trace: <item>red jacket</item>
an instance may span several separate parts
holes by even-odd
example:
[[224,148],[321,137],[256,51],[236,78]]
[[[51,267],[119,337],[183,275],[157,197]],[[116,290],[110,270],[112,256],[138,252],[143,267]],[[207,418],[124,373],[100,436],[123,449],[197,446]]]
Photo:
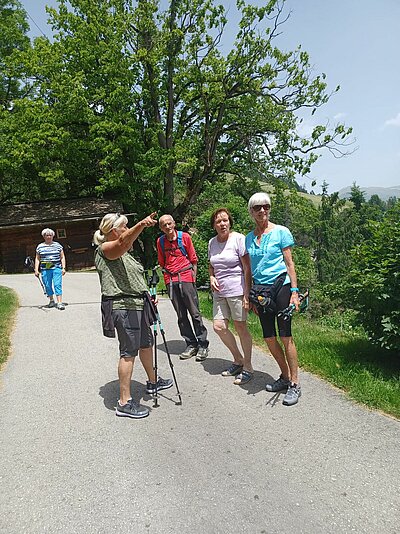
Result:
[[[186,258],[179,248],[177,237],[177,233],[175,230],[175,240],[169,241],[165,235],[164,246],[164,253],[163,253],[160,242],[160,238],[158,238],[157,243],[158,262],[161,267],[174,274],[172,277],[172,282],[178,282],[178,277],[177,273],[183,269],[187,268],[191,264],[197,264],[198,260],[190,235],[186,232],[182,232],[182,243],[188,255]],[[180,273],[181,282],[194,282],[193,270],[191,268]],[[164,272],[164,278],[165,284],[169,284],[171,276],[168,273]]]

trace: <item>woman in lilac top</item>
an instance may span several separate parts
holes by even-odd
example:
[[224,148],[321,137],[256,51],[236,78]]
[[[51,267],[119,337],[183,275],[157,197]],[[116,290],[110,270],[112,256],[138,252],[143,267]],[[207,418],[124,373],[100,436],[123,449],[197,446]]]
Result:
[[[211,215],[211,225],[218,234],[209,241],[208,250],[210,283],[213,294],[213,328],[233,356],[233,364],[222,372],[222,376],[236,376],[234,383],[241,386],[253,378],[253,370],[251,362],[252,339],[247,327],[247,316],[249,308],[249,302],[248,297],[251,284],[251,271],[249,258],[245,246],[245,239],[242,234],[231,231],[233,223],[232,216],[227,208],[219,208]],[[243,356],[239,349],[235,337],[229,329],[229,319],[232,319],[240,340]]]

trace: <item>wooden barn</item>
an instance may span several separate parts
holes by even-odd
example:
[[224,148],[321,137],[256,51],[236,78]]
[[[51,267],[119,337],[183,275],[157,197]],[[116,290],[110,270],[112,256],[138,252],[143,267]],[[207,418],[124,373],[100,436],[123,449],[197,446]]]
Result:
[[66,258],[68,270],[88,268],[93,266],[94,250],[92,243],[92,237],[105,213],[123,212],[121,204],[117,201],[92,198],[79,198],[75,199],[26,203],[0,206],[0,272],[11,273],[26,272],[25,259],[29,256],[34,258],[37,244],[43,241],[41,231],[48,227],[55,231],[54,240],[62,244]]

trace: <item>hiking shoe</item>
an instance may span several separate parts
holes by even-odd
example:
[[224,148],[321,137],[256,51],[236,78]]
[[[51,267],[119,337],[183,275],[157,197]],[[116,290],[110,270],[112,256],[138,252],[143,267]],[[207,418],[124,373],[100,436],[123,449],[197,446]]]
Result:
[[180,358],[181,359],[189,359],[197,354],[198,350],[199,350],[197,346],[189,345],[188,345],[185,350],[181,353]]
[[196,361],[201,362],[199,361],[204,361],[207,357],[209,353],[209,351],[208,347],[199,347],[196,357]]
[[130,399],[127,404],[121,406],[118,400],[116,411],[116,415],[122,417],[128,417],[136,419],[143,418],[148,416],[150,411],[146,406],[143,406],[137,403],[134,403],[132,399]]
[[280,376],[274,383],[266,385],[266,391],[271,392],[275,392],[286,391],[290,385],[290,380],[286,379],[281,375]]
[[283,400],[282,403],[287,406],[291,406],[297,403],[301,395],[301,389],[300,385],[295,384],[291,384],[288,388]]
[[146,386],[146,392],[149,394],[154,394],[159,391],[162,390],[172,387],[173,383],[172,379],[164,379],[160,377],[159,377],[157,381],[157,386],[156,384],[149,381],[147,381]]
[[60,310],[65,310],[65,305],[62,303],[57,303],[57,309]]

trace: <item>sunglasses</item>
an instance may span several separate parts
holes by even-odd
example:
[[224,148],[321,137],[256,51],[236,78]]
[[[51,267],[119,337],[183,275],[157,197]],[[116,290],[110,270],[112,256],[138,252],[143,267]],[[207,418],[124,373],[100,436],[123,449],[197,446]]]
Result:
[[265,204],[261,205],[254,205],[252,209],[257,212],[259,212],[263,207],[265,211],[266,211],[270,210],[271,206],[268,204]]

